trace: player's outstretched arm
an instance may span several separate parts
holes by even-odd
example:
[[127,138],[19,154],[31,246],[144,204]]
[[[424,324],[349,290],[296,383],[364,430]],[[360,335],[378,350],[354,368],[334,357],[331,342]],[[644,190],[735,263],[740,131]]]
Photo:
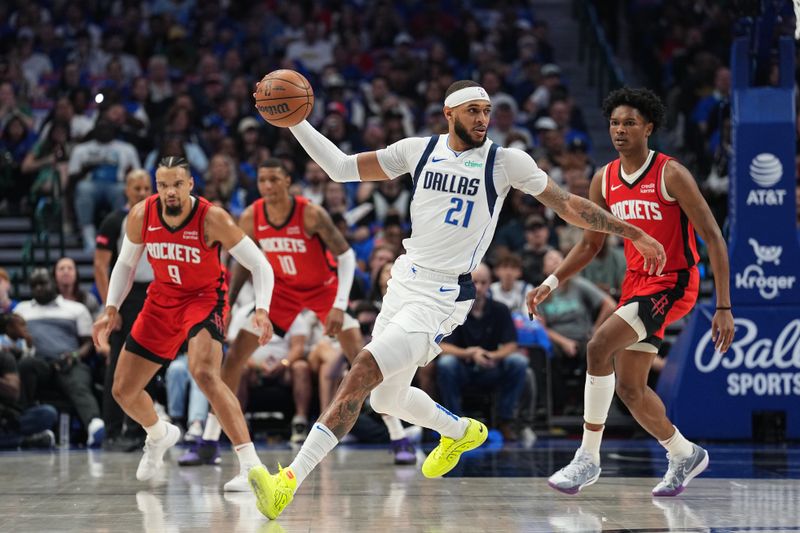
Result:
[[[537,306],[545,300],[558,285],[578,273],[589,264],[603,246],[606,234],[602,232],[586,229],[581,240],[570,251],[554,273],[549,276],[542,284],[529,292],[526,297],[529,315],[538,315]],[[602,209],[607,210],[607,205],[602,195],[602,176],[603,168],[593,176],[590,188],[590,199]]]
[[344,313],[349,303],[349,297],[355,275],[356,257],[354,252],[345,238],[333,223],[328,213],[318,206],[310,205],[304,210],[304,225],[308,234],[319,235],[325,245],[337,258],[337,270],[338,284],[336,297],[332,308],[326,320],[325,327],[325,334],[331,336],[338,335],[343,325]]
[[313,160],[319,164],[332,180],[339,182],[368,181],[380,181],[390,179],[378,162],[377,152],[365,152],[360,154],[350,155],[345,154],[332,142],[314,128],[306,120],[297,125],[288,128]]
[[[231,277],[228,291],[229,303],[232,307],[237,300],[242,287],[250,276],[250,272],[239,263],[235,262],[231,270]],[[238,225],[247,236],[254,238],[253,223],[254,219],[253,212],[253,205],[247,207],[239,218]]]
[[208,244],[219,243],[233,256],[236,261],[250,271],[253,278],[256,312],[253,320],[262,332],[258,342],[263,345],[272,337],[272,326],[269,320],[268,315],[274,284],[274,273],[271,266],[264,255],[255,244],[236,224],[228,213],[219,207],[212,207],[206,216],[204,229],[205,239]]
[[144,220],[145,200],[135,205],[129,213],[126,224],[126,234],[121,245],[117,260],[113,268],[109,281],[108,290],[104,312],[98,318],[93,325],[92,340],[98,349],[107,345],[108,338],[117,321],[118,310],[128,294],[133,284],[136,268],[141,257],[144,252],[144,246],[142,238],[142,228]]
[[725,241],[713,216],[693,177],[685,167],[673,160],[668,162],[664,174],[664,178],[667,191],[678,203],[708,247],[710,260],[714,278],[717,301],[717,310],[712,320],[712,336],[717,350],[724,353],[732,342],[734,334],[734,322],[731,310],[728,251]]
[[604,233],[613,233],[630,240],[644,258],[644,269],[651,274],[660,275],[666,262],[666,255],[662,245],[640,229],[614,216],[609,212],[592,202],[584,198],[569,193],[560,188],[552,179],[548,178],[548,183],[544,191],[536,196],[538,200],[555,211],[564,220],[578,227]]

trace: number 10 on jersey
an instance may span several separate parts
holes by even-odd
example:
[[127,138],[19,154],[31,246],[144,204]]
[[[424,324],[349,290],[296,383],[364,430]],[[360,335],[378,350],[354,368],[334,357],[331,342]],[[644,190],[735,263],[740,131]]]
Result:
[[[471,200],[464,200],[458,197],[452,197],[450,203],[454,205],[447,210],[444,222],[456,226],[460,225],[465,228],[469,226],[470,218],[475,203]],[[462,217],[462,211],[464,212]]]

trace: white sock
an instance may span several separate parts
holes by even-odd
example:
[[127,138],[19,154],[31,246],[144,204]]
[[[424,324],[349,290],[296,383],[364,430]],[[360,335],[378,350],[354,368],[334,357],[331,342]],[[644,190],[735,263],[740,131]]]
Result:
[[692,443],[685,438],[674,425],[675,430],[674,434],[669,439],[659,442],[668,452],[671,458],[682,458],[687,457],[693,453]]
[[151,441],[155,441],[160,439],[166,436],[168,427],[166,423],[162,419],[158,419],[158,421],[153,425],[144,427],[148,437]]
[[251,468],[262,464],[257,454],[253,442],[249,442],[237,446],[234,448],[240,465],[240,472],[247,473]]
[[289,467],[297,478],[297,488],[311,472],[338,443],[338,440],[330,429],[320,423],[315,423],[297,455]]
[[390,439],[393,441],[400,440],[406,437],[401,423],[399,419],[393,416],[384,414],[383,413],[382,418],[384,423],[389,433]]
[[596,464],[600,465],[600,457],[599,452],[601,444],[604,428],[598,431],[588,430],[584,424],[583,430],[583,434],[581,448],[590,453],[593,457]]
[[209,413],[206,422],[205,427],[202,438],[203,440],[212,441],[218,441],[220,437],[222,429],[217,418],[213,413]]
[[458,417],[442,406],[434,402],[436,407],[436,411],[434,415],[434,421],[429,424],[422,424],[432,429],[447,437],[457,440],[464,436],[469,425],[469,419],[465,417]]

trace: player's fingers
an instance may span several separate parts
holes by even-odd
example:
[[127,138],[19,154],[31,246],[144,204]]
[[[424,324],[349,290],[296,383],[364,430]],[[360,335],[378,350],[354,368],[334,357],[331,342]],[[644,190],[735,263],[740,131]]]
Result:
[[662,276],[663,270],[666,264],[666,256],[662,254],[659,254],[658,263],[658,268],[656,273],[658,276]]

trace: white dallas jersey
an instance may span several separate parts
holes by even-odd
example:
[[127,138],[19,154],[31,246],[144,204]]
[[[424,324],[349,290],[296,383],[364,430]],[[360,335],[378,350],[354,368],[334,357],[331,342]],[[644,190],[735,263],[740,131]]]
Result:
[[377,152],[379,162],[387,175],[393,178],[409,172],[412,176],[413,184],[410,210],[411,220],[411,235],[403,244],[411,261],[421,267],[452,274],[469,273],[478,265],[492,240],[503,202],[512,186],[534,196],[544,191],[548,178],[527,153],[514,148],[501,148],[489,140],[482,146],[459,153],[453,151],[448,144],[448,135],[435,135],[427,138],[410,138],[399,141]]

